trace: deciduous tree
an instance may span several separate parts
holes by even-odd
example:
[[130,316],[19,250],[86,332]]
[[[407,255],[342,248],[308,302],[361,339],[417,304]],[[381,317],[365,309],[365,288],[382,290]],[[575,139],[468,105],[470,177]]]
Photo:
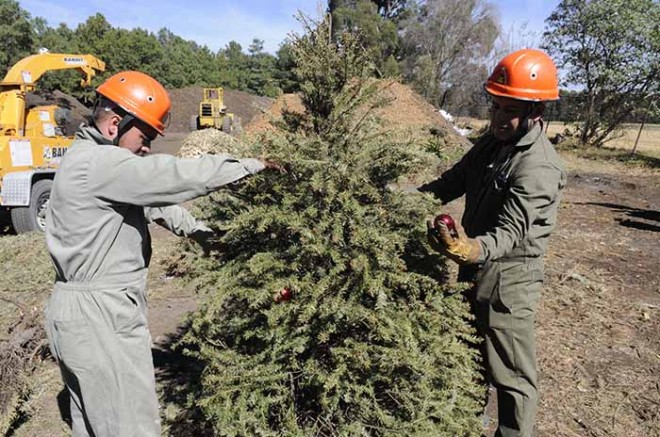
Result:
[[571,87],[584,89],[585,99],[581,106],[582,119],[578,129],[580,141],[586,145],[602,146],[620,125],[638,109],[647,105],[651,95],[657,95],[660,84],[660,2],[652,0],[563,0],[546,21],[548,29],[544,34],[544,47],[554,58],[561,69],[566,72],[565,84]]
[[[417,8],[402,25],[403,65],[404,76],[415,88],[419,93],[436,106],[440,106],[449,94],[464,90],[480,89],[484,79],[483,75],[484,65],[498,35],[499,31],[492,5],[483,0],[429,0],[417,4]],[[482,73],[474,76],[474,72]]]

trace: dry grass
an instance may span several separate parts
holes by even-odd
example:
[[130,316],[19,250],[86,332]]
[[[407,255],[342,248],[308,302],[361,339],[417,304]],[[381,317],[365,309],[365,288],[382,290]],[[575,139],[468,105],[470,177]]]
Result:
[[34,387],[32,375],[38,364],[46,346],[42,315],[44,303],[52,286],[53,270],[51,261],[47,253],[43,234],[31,233],[18,236],[0,236],[0,274],[3,278],[0,289],[0,433],[5,434],[22,412],[24,403],[28,400]]
[[[636,151],[638,155],[646,156],[656,159],[660,159],[660,124],[645,124],[641,133]],[[622,130],[612,135],[610,141],[606,142],[605,146],[606,150],[614,149],[615,151],[628,152],[632,152],[640,128],[640,124],[624,124]],[[488,124],[488,121],[465,117],[461,117],[455,119],[455,124],[459,126],[470,126],[477,129],[482,128]],[[563,134],[566,129],[572,126],[567,123],[551,121],[547,125],[547,135],[551,138],[557,134]]]
[[[643,127],[636,151],[638,154],[660,159],[660,124],[647,124]],[[640,124],[625,124],[621,131],[611,136],[611,140],[606,143],[604,147],[616,149],[628,152],[632,151],[640,128]],[[548,128],[548,136],[551,137],[558,133],[562,133],[570,125],[563,123],[551,122]]]

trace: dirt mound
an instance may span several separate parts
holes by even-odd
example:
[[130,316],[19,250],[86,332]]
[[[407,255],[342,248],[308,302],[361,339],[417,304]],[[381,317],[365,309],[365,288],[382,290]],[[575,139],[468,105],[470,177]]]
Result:
[[[190,124],[191,116],[197,113],[199,105],[202,99],[203,88],[199,86],[191,86],[187,88],[167,90],[172,100],[171,120],[168,130],[172,132],[188,132],[190,129]],[[224,89],[224,102],[228,109],[228,111],[233,113],[240,118],[243,125],[249,123],[253,117],[270,107],[273,99],[266,97],[253,95],[249,93],[235,90]]]
[[[439,132],[448,145],[471,148],[469,141],[458,134],[453,128],[441,115],[438,110],[431,105],[409,87],[400,83],[391,81],[381,81],[380,96],[386,101],[385,105],[377,109],[375,113],[390,127],[414,130],[419,129],[430,129],[434,132]],[[244,124],[245,131],[253,133],[271,129],[270,120],[280,118],[283,110],[301,113],[305,110],[298,94],[285,94],[273,102],[269,109],[263,114],[256,116],[250,124]]]

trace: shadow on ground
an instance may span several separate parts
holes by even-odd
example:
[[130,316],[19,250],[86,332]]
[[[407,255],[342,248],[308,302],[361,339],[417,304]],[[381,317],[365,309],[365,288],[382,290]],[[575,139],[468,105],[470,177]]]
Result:
[[[625,214],[628,218],[622,218],[618,220],[621,225],[632,228],[642,230],[656,232],[660,232],[660,226],[656,224],[656,223],[660,223],[660,211],[641,209],[618,204],[598,202],[586,202],[584,203],[576,203],[576,204],[600,206],[614,210],[616,212]],[[649,222],[656,222],[654,223],[648,223]]]
[[211,426],[205,422],[203,414],[197,406],[191,405],[200,390],[200,380],[204,366],[202,362],[184,353],[183,348],[177,345],[183,335],[189,328],[189,322],[178,328],[177,332],[170,335],[156,347],[152,349],[157,384],[161,387],[159,392],[161,397],[160,402],[165,411],[163,422],[163,429],[167,431],[167,435],[174,437],[181,437],[194,436],[199,437],[214,436]]

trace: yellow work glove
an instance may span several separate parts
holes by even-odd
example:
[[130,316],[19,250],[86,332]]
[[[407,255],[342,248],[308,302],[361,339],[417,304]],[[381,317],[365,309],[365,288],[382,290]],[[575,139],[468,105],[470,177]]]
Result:
[[463,229],[460,225],[456,225],[456,234],[452,235],[446,225],[440,221],[435,228],[431,221],[427,221],[428,237],[428,241],[433,249],[443,254],[457,263],[461,265],[471,264],[479,262],[481,255],[481,244],[476,240],[467,237]]

